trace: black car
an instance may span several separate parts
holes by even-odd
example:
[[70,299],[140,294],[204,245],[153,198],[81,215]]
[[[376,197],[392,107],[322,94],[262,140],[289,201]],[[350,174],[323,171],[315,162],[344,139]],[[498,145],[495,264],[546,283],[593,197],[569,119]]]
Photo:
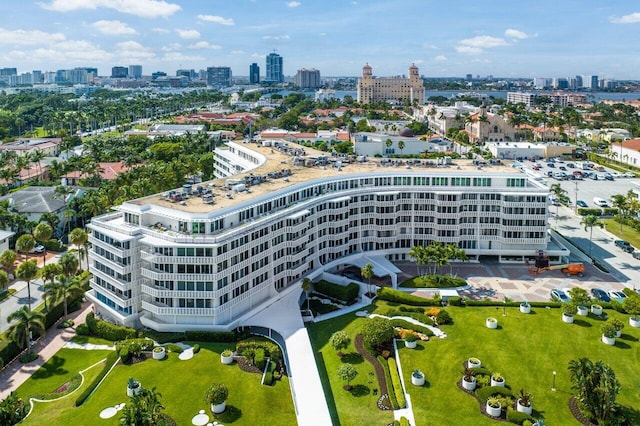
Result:
[[630,253],[632,253],[634,251],[634,247],[628,242],[624,240],[615,240],[615,245],[620,248],[624,251]]
[[591,289],[591,295],[598,300],[602,302],[610,302],[611,300],[609,295],[604,290],[596,288],[592,288],[594,289]]

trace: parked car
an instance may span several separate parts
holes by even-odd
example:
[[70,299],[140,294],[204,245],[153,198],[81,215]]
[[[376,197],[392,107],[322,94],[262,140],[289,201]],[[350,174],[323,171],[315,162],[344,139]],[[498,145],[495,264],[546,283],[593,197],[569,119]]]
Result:
[[614,180],[613,176],[609,173],[604,173],[604,175],[603,175],[605,180],[613,181]]
[[634,248],[630,243],[624,240],[615,240],[615,245],[620,248],[624,251],[630,253],[634,252],[635,249]]
[[572,168],[572,169],[576,167],[575,166],[573,163],[567,163],[567,167]]
[[36,254],[44,253],[45,249],[44,245],[36,244],[30,252],[31,254],[38,253]]
[[601,289],[597,288],[592,288],[591,291],[591,295],[596,299],[601,302],[610,302],[611,300],[610,296],[607,293],[607,292]]
[[636,177],[634,173],[630,172],[627,172],[623,174],[623,176],[628,178],[632,178]]
[[610,295],[611,300],[615,300],[619,302],[620,303],[622,303],[627,296],[626,295],[626,294],[621,291],[613,290],[612,290],[608,292],[609,297]]
[[565,291],[561,289],[554,289],[550,292],[552,300],[553,299],[558,300],[561,302],[568,302],[571,300]]
[[633,257],[637,259],[640,259],[640,251],[634,251],[632,254]]
[[577,202],[576,203],[578,207],[584,208],[588,207],[588,205],[585,201],[581,200],[577,200]]

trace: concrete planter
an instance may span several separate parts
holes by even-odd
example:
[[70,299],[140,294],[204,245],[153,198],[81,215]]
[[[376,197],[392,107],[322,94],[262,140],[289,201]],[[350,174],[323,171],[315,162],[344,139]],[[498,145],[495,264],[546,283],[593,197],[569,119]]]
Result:
[[621,334],[621,330],[616,330],[615,335],[616,338],[620,338],[622,333]]
[[157,360],[161,360],[165,358],[166,354],[166,351],[164,347],[155,347],[152,352],[153,358],[153,359]]
[[531,305],[530,305],[527,303],[521,303],[519,307],[520,312],[524,314],[529,314],[531,311]]
[[466,381],[463,377],[462,381],[462,385],[465,390],[471,391],[475,390],[477,383],[475,378],[471,378],[473,379],[470,381]]
[[584,306],[577,306],[577,315],[582,316],[588,316],[588,312],[589,312],[588,308]]
[[225,353],[223,352],[220,357],[221,361],[221,363],[227,365],[232,364],[234,360],[233,355],[233,354],[227,356],[223,354]]
[[417,341],[405,341],[405,346],[406,348],[415,349],[417,346]]
[[481,366],[481,362],[479,359],[475,358],[469,358],[467,362],[468,369],[469,368],[480,368]]
[[225,411],[226,407],[226,401],[225,401],[220,404],[211,404],[211,409],[212,413],[217,414],[219,414]]
[[615,345],[616,340],[615,337],[608,337],[604,335],[602,335],[602,342],[606,344],[607,345],[611,345],[611,346]]
[[563,313],[562,316],[562,321],[566,323],[573,323],[574,321],[574,316],[572,315]]
[[531,416],[532,413],[532,405],[526,406],[520,404],[520,400],[518,398],[516,407],[518,412],[521,412]]
[[141,392],[142,388],[142,387],[138,382],[138,386],[133,388],[127,386],[127,390],[126,392],[128,397],[132,397],[136,396]]
[[629,325],[632,327],[636,328],[640,328],[640,318],[629,317]]
[[487,328],[493,329],[497,329],[498,325],[498,321],[497,319],[492,317],[487,317],[485,323]]
[[489,416],[496,417],[500,417],[501,413],[501,406],[502,405],[498,404],[498,407],[492,407],[487,401],[486,407],[486,411]]
[[414,386],[423,386],[425,382],[425,377],[423,373],[418,374],[414,373],[412,373],[411,377],[411,381]]
[[505,382],[504,378],[501,380],[494,380],[492,376],[491,381],[491,386],[494,387],[505,387]]
[[601,305],[594,304],[590,306],[591,310],[591,313],[595,315],[602,315],[602,313],[603,309]]

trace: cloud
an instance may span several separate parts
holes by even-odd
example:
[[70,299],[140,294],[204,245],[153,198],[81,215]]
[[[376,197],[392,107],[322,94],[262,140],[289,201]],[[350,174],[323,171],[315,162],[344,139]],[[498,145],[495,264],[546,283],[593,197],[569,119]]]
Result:
[[288,1],[290,2],[286,2],[286,5],[291,8],[299,7],[301,4],[300,2],[296,1]]
[[109,21],[111,20],[101,20],[94,22],[90,26],[102,33],[108,35],[127,35],[136,34],[136,30],[129,26],[127,24],[117,20]]
[[217,45],[213,45],[206,41],[200,41],[195,43],[188,46],[189,49],[221,49],[222,47],[223,46]]
[[11,45],[40,45],[44,43],[51,43],[65,40],[65,36],[61,33],[49,33],[37,30],[8,30],[0,27],[0,45],[4,44]]
[[182,49],[182,45],[179,43],[169,43],[171,44],[161,47],[161,50],[167,52],[172,51],[176,51]]
[[205,58],[198,56],[193,56],[185,55],[179,52],[171,52],[165,54],[162,58],[163,63],[169,61],[185,63],[192,62],[196,62],[203,61]]
[[170,30],[163,28],[152,28],[152,31],[158,33],[166,34],[170,33]]
[[411,61],[413,65],[419,65],[425,62],[423,61],[425,60],[420,59],[416,59],[416,60]]
[[172,15],[182,8],[177,4],[169,3],[163,0],[95,0],[91,1],[83,0],[53,0],[49,3],[40,2],[38,3],[43,9],[60,12],[69,12],[79,10],[95,10],[99,8],[103,8],[115,10],[121,13],[129,14],[145,18],[150,18],[167,17]]
[[640,21],[640,12],[635,12],[630,14],[621,16],[619,17],[615,16],[611,16],[609,19],[610,22],[616,24],[626,24],[639,23]]
[[117,42],[115,51],[118,52],[118,58],[122,61],[141,61],[150,60],[155,58],[155,53],[150,49],[135,41],[128,41],[124,42],[118,43]]
[[267,40],[277,40],[275,41],[282,40],[286,40],[290,39],[289,35],[265,35],[267,36],[263,36],[262,39]]
[[464,39],[458,42],[458,46],[455,48],[458,53],[475,55],[483,53],[485,49],[509,45],[504,39],[490,36],[477,36],[469,39]]
[[210,15],[203,15],[201,14],[196,17],[200,20],[203,21],[216,23],[227,26],[231,26],[235,25],[234,19],[230,18],[225,18],[220,16]]
[[524,32],[518,30],[512,29],[507,29],[505,32],[505,37],[515,40],[520,40],[529,38],[533,38],[537,37],[537,34],[527,34]]
[[434,60],[438,62],[443,62],[448,60],[449,59],[445,56],[443,55],[439,55],[435,57]]
[[187,39],[197,39],[201,37],[200,33],[196,30],[189,30],[175,29],[176,33],[178,34],[180,38]]
[[245,54],[246,52],[242,50],[232,50],[230,53],[234,55],[236,55]]

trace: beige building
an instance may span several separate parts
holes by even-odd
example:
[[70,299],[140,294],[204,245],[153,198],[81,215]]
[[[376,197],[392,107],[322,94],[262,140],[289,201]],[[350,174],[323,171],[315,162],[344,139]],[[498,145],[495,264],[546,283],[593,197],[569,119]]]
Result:
[[469,137],[469,142],[475,144],[481,144],[485,142],[496,142],[511,141],[515,140],[515,129],[504,117],[497,114],[493,114],[487,113],[485,105],[482,105],[478,112],[470,116],[465,125],[465,129]]
[[409,77],[374,77],[372,73],[372,67],[367,64],[363,67],[363,72],[362,77],[358,79],[357,92],[357,101],[362,104],[369,104],[381,101],[398,104],[407,103],[422,105],[424,102],[424,85],[419,73],[418,67],[414,65],[409,67]]

